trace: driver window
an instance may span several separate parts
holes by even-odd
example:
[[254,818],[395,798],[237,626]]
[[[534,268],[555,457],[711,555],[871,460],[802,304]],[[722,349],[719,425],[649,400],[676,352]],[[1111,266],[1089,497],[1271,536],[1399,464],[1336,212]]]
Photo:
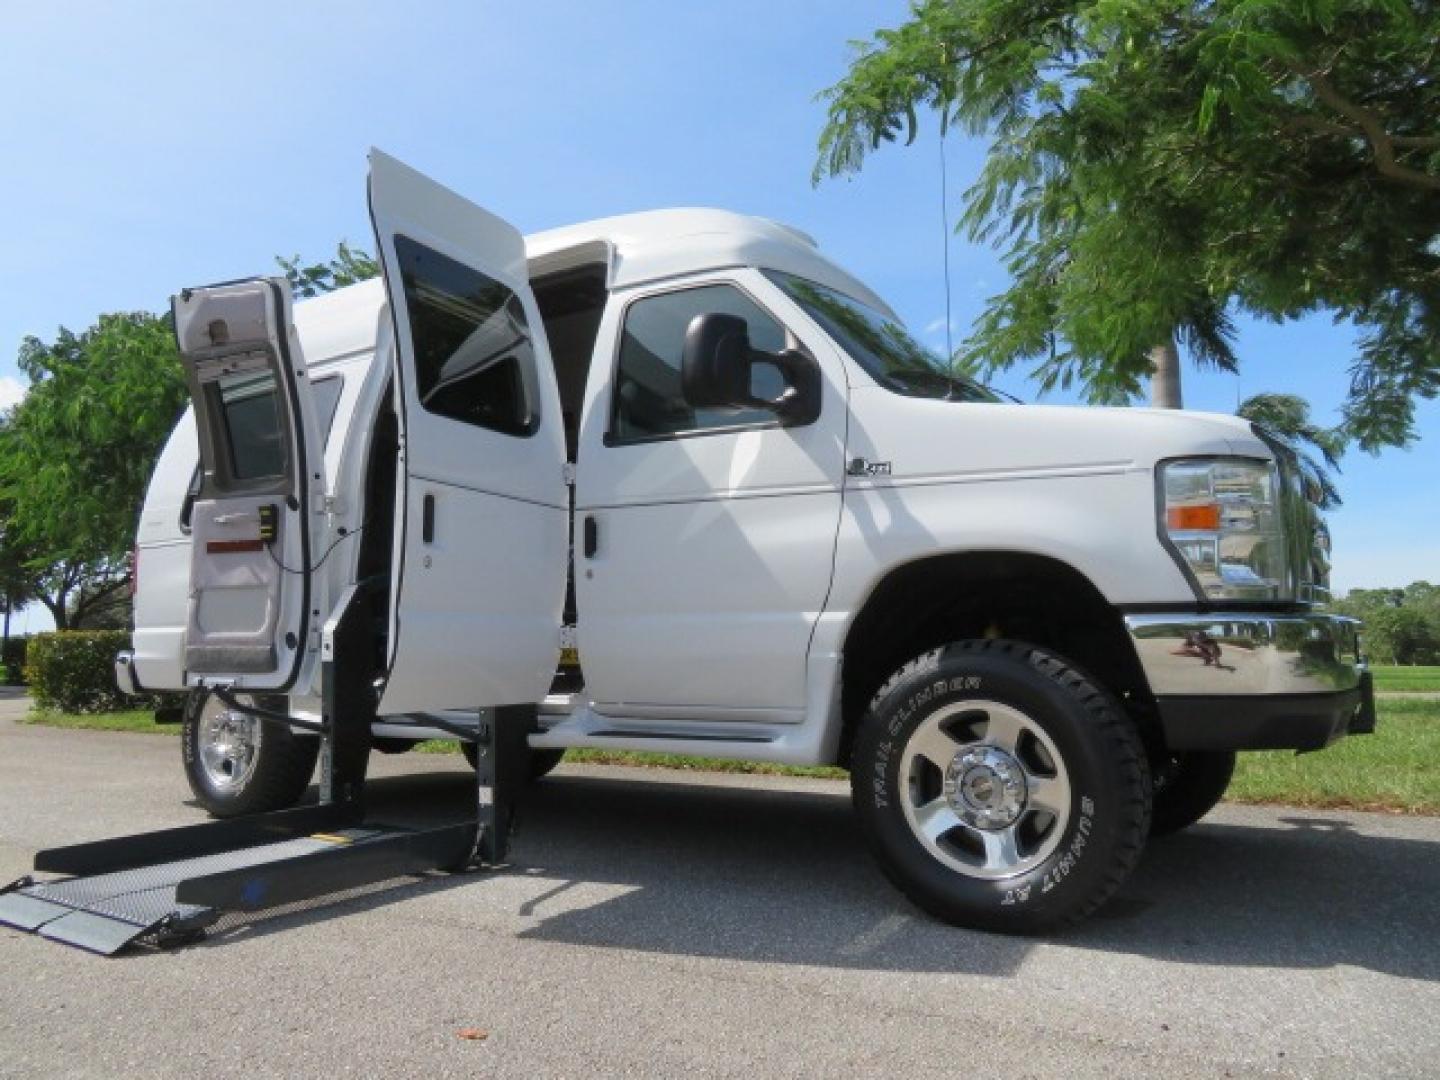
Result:
[[[735,286],[709,285],[645,297],[630,304],[625,313],[616,378],[610,442],[614,444],[649,440],[683,434],[777,424],[774,414],[764,409],[694,409],[685,402],[681,389],[681,356],[686,329],[698,314],[728,313],[746,320],[753,348],[774,353],[786,347],[785,328]],[[757,364],[753,366],[752,385],[755,396],[773,398],[783,390],[783,379],[773,365]]]

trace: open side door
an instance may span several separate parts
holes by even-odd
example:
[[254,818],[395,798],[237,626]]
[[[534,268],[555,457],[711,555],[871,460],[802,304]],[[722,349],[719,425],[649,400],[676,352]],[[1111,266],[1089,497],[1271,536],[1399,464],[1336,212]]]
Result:
[[370,209],[394,322],[394,379],[401,434],[387,676],[380,713],[537,703],[547,693],[557,667],[568,554],[568,494],[563,477],[564,443],[554,369],[528,278],[524,240],[512,226],[385,154],[371,150],[369,183]]
[[185,290],[172,299],[175,332],[194,407],[201,460],[200,487],[191,511],[192,543],[190,586],[184,656],[190,685],[230,684],[254,690],[287,690],[299,679],[325,604],[311,573],[325,495],[321,442],[304,359],[293,328],[289,285],[284,279],[255,279]]

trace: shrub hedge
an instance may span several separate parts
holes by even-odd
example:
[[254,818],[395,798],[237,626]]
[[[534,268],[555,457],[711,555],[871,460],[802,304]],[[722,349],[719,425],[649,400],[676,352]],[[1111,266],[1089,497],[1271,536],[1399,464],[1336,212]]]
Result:
[[153,702],[125,696],[116,685],[114,675],[114,658],[117,653],[130,647],[130,634],[122,630],[68,630],[35,635],[29,640],[25,670],[33,698],[40,707],[72,713],[92,713],[149,707]]
[[19,685],[23,683],[27,651],[27,637],[15,636],[6,640],[3,653],[0,657],[0,662],[3,666],[4,681],[6,685]]

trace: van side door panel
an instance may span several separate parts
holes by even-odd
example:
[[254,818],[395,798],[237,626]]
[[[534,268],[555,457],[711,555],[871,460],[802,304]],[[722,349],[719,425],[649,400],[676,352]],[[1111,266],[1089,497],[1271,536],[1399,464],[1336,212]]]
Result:
[[172,300],[177,341],[192,397],[201,458],[199,487],[190,510],[191,564],[185,634],[184,664],[190,684],[230,683],[248,689],[286,690],[299,681],[323,601],[309,573],[326,492],[316,414],[304,361],[293,325],[289,287],[283,279],[253,279],[184,291]]
[[388,671],[380,708],[388,713],[538,702],[548,690],[557,665],[568,552],[568,492],[563,477],[564,447],[558,393],[541,320],[528,281],[523,238],[513,227],[379,151],[371,151],[370,205],[394,326],[395,399],[402,431],[395,524]]
[[[804,717],[808,645],[829,590],[843,484],[846,386],[842,366],[829,343],[806,328],[799,335],[770,307],[768,282],[756,272],[738,270],[614,299],[602,326],[586,402],[577,472],[577,536],[588,526],[595,534],[594,555],[577,554],[578,641],[587,690],[598,712],[627,716],[796,722]],[[679,353],[687,326],[695,316],[713,310],[745,318],[753,347],[773,353],[790,343],[809,351],[821,365],[821,410],[813,423],[785,427],[758,410],[689,410],[680,394]],[[776,388],[755,388],[770,397]]]

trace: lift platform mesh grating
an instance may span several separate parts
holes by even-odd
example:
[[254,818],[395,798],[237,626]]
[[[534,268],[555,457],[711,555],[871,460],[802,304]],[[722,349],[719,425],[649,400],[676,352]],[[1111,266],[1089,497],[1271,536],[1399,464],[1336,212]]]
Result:
[[[162,942],[168,937],[180,938],[194,933],[218,919],[220,912],[213,907],[180,902],[176,896],[181,884],[311,856],[318,859],[344,850],[355,851],[398,834],[390,829],[343,829],[335,833],[307,836],[91,876],[24,884],[0,895],[0,923],[109,956],[130,944],[148,938]],[[247,906],[260,908],[263,896],[255,895]],[[256,877],[252,891],[265,888],[263,877]],[[311,869],[323,875],[325,865],[317,861]],[[303,874],[307,864],[287,862]]]

